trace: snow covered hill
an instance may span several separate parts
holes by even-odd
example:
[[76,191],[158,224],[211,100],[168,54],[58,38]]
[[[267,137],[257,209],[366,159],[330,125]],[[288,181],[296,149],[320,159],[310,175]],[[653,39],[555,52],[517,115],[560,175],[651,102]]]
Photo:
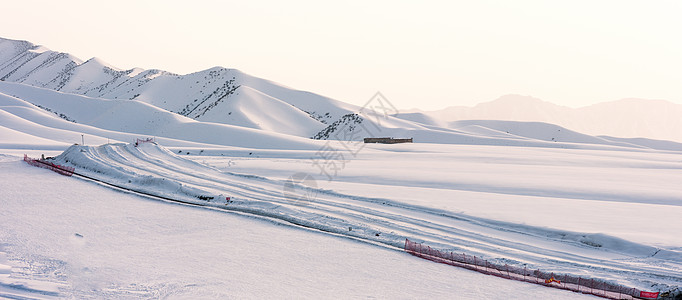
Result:
[[[397,135],[403,132],[393,132],[394,128],[412,130],[424,129],[421,125],[384,115],[378,121],[371,115],[359,116],[362,108],[308,92],[291,89],[272,82],[245,74],[237,70],[218,67],[186,75],[179,75],[159,70],[144,70],[140,69],[120,70],[96,58],[84,62],[68,54],[56,52],[24,41],[0,39],[0,80],[96,98],[119,100],[137,100],[198,121],[233,125],[308,138],[314,137],[321,139],[335,138],[348,127],[361,123],[363,128],[376,128],[378,134]],[[359,127],[353,140],[373,136],[368,132],[360,132]]]
[[396,117],[437,126],[450,127],[452,122],[462,120],[497,120],[552,123],[576,131],[592,135],[603,135],[624,138],[644,138],[682,142],[682,105],[662,100],[628,99],[602,103],[575,109],[550,103],[530,96],[512,95],[505,95],[493,101],[479,104],[473,107],[454,106],[437,111],[422,111],[415,109],[406,111]]
[[228,124],[306,137],[310,137],[344,115],[358,110],[357,108],[316,94],[290,89],[269,81],[247,75],[237,70],[217,67],[186,75],[179,75],[159,70],[143,70],[138,68],[121,70],[95,57],[84,62],[70,54],[57,52],[27,42],[0,38],[0,80],[21,83],[68,93],[79,94],[96,98],[138,100],[199,121]]
[[[8,146],[13,145],[23,148],[20,137],[16,142],[10,139],[17,132],[37,137],[30,142],[34,145],[43,139],[61,142],[61,150],[69,143],[81,143],[81,134],[87,135],[87,143],[104,143],[108,140],[115,141],[130,141],[140,138],[153,136],[161,139],[166,146],[188,146],[188,142],[197,145],[215,145],[265,149],[318,150],[324,147],[326,141],[316,141],[309,138],[266,130],[219,123],[199,121],[170,112],[141,101],[103,99],[59,92],[17,83],[0,82],[0,111],[5,117],[0,122],[7,132],[7,138],[0,142]],[[335,148],[362,147],[355,141],[367,136],[410,136],[420,143],[486,145],[498,145],[532,147],[600,149],[612,149],[617,148],[645,150],[650,149],[682,151],[682,144],[670,142],[641,139],[635,140],[588,136],[552,124],[499,121],[458,121],[450,124],[451,129],[383,118],[362,122],[363,118],[343,118],[340,122],[334,122],[327,127],[333,128],[324,139],[339,139],[329,145]],[[278,105],[263,104],[263,111],[278,112]],[[262,116],[271,124],[288,120]],[[44,149],[54,149],[55,144],[42,142]],[[246,105],[242,108],[253,107]]]
[[[78,143],[78,133],[88,133],[89,143],[101,143],[107,139],[128,141],[147,136],[155,136],[197,143],[243,147],[266,148],[315,149],[320,147],[309,139],[273,132],[225,124],[196,121],[158,108],[149,104],[137,101],[101,99],[62,93],[20,84],[0,82],[0,111],[9,116],[0,121],[2,126],[62,142]],[[53,132],[57,128],[74,132],[67,138]],[[29,130],[26,124],[40,124],[49,128],[42,130]],[[92,141],[92,135],[99,137]],[[122,133],[127,133],[124,138]]]
[[[5,116],[0,122],[6,131],[18,132],[36,137],[31,144],[38,143],[42,138],[60,142],[62,150],[69,143],[80,143],[82,134],[87,135],[87,143],[104,143],[108,140],[115,141],[128,141],[151,136],[161,138],[164,144],[172,146],[205,145],[215,145],[265,149],[317,150],[324,147],[326,141],[317,141],[302,137],[232,125],[197,121],[156,107],[140,101],[102,99],[63,93],[16,83],[0,82],[0,112]],[[653,149],[679,151],[682,145],[671,142],[658,142],[647,140],[619,140],[589,136],[575,132],[550,124],[495,121],[463,121],[451,124],[456,129],[447,129],[436,127],[407,125],[402,127],[384,128],[374,133],[404,136],[415,136],[419,143],[498,145],[534,147],[600,149],[631,148],[642,150]],[[379,130],[375,127],[356,125],[351,132],[349,126],[341,129],[342,133],[358,137],[367,132],[363,129]],[[21,147],[23,138],[18,138],[16,143],[9,138],[14,135],[9,134],[1,143]],[[348,146],[361,147],[356,143],[337,142],[329,144],[340,149]],[[53,149],[55,144],[43,143],[48,148]]]
[[[383,111],[373,110],[377,103],[370,103],[365,107],[359,107],[312,93],[293,89],[231,69],[217,67],[186,75],[179,75],[159,70],[143,70],[138,68],[121,70],[96,58],[83,61],[67,53],[56,52],[29,42],[4,39],[0,38],[0,81],[20,83],[26,85],[94,98],[117,100],[137,100],[174,114],[189,118],[201,123],[224,124],[305,138],[347,140],[358,141],[365,137],[381,137],[385,136],[411,138],[420,143],[449,143],[518,145],[516,136],[494,134],[502,128],[497,125],[487,131],[494,136],[468,130],[460,131],[460,124],[454,120],[507,120],[536,122],[517,126],[532,126],[541,123],[555,124],[586,134],[612,135],[622,138],[652,138],[682,141],[682,106],[663,101],[643,103],[640,99],[601,104],[579,110],[558,106],[529,97],[509,96],[471,108],[454,107],[438,112],[399,113],[393,108]],[[140,127],[136,124],[101,127],[105,121],[92,122],[86,117],[77,122],[110,130],[142,133],[150,135],[164,135],[163,129],[152,130],[151,127],[164,125],[150,116],[149,123]],[[599,144],[622,146],[626,144],[657,149],[662,143],[644,139],[621,141],[605,137],[592,140]],[[548,135],[535,141],[545,146],[553,147],[548,142],[574,142],[555,135]],[[30,103],[43,102],[41,107],[64,110],[58,100],[47,104],[43,101],[34,100]],[[18,87],[4,85],[5,92],[19,97]],[[681,150],[674,144],[665,144],[666,149]],[[186,139],[195,132],[190,131],[179,139]],[[141,122],[143,114],[137,113]],[[531,136],[525,136],[527,142]]]

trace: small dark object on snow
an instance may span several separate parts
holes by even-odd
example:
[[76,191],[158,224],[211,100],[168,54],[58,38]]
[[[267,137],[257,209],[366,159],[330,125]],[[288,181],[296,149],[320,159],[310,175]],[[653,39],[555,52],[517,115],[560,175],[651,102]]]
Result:
[[406,143],[413,143],[413,138],[400,138],[396,139],[391,137],[383,137],[381,138],[364,138],[364,143],[380,143],[387,144]]
[[75,233],[74,235],[79,238],[83,238],[83,235],[79,234],[80,233]]
[[376,233],[375,236],[380,236],[380,233]]
[[352,227],[348,227],[349,231],[352,231]]

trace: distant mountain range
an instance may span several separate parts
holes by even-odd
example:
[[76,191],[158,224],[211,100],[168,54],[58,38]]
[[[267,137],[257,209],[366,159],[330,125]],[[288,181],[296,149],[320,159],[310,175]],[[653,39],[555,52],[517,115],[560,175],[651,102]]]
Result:
[[[436,143],[575,148],[594,147],[622,147],[681,151],[682,144],[654,139],[682,141],[682,108],[670,102],[632,99],[600,104],[580,109],[562,107],[530,97],[511,95],[472,107],[454,107],[434,112],[412,111],[395,114],[395,110],[368,112],[382,106],[381,99],[363,108],[309,92],[296,90],[231,69],[219,67],[185,75],[179,75],[160,70],[129,69],[121,70],[95,58],[83,61],[67,53],[56,52],[28,42],[0,38],[0,122],[0,133],[14,137],[17,143],[4,139],[0,143],[19,145],[28,139],[37,142],[50,140],[60,143],[71,143],[82,133],[93,135],[99,143],[109,138],[123,140],[142,135],[164,137],[168,143],[187,145],[193,143],[262,148],[317,149],[322,145],[312,140],[360,141],[365,137],[387,137],[412,138],[419,143]],[[617,138],[594,135],[613,135]]]
[[530,96],[512,95],[505,95],[493,101],[479,104],[473,107],[455,106],[436,111],[423,111],[415,109],[401,113],[398,117],[404,119],[432,125],[453,128],[453,122],[461,120],[497,120],[531,122],[542,122],[554,124],[583,133],[598,136],[602,135],[629,138],[644,138],[675,141],[682,142],[682,105],[663,100],[629,99],[601,103],[579,108],[571,108],[550,103]]

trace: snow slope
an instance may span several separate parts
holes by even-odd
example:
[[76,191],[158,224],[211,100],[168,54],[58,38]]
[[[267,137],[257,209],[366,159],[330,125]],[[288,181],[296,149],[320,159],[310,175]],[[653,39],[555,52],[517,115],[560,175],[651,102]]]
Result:
[[[334,234],[352,237],[400,249],[406,239],[423,241],[438,248],[461,252],[507,263],[550,271],[605,279],[644,289],[651,288],[651,282],[673,286],[682,284],[679,270],[682,266],[682,244],[677,235],[680,224],[673,222],[672,233],[663,234],[664,239],[656,240],[658,246],[630,241],[609,232],[575,231],[567,230],[552,224],[551,228],[478,217],[461,213],[457,207],[447,204],[447,198],[421,199],[406,201],[394,192],[364,196],[332,190],[293,185],[315,195],[315,198],[300,198],[282,191],[286,181],[245,174],[221,171],[183,158],[167,149],[147,143],[136,147],[130,144],[117,144],[94,147],[73,146],[53,160],[59,164],[73,166],[81,173],[113,184],[146,193],[227,210],[268,217]],[[518,184],[532,178],[531,174],[521,178],[510,178],[506,181],[488,177],[485,183],[466,182],[464,178],[457,179],[458,185],[451,189],[485,197],[493,199],[498,195],[512,195],[523,198],[539,196],[552,199],[589,199],[599,204],[604,201],[647,203],[654,212],[662,205],[670,206],[668,212],[677,211],[682,212],[682,191],[668,188],[666,192],[635,189],[613,192],[612,185],[596,182],[578,189],[546,179],[542,182],[524,186]],[[362,184],[376,184],[378,180],[397,187],[411,186],[447,189],[452,184],[428,178],[418,183],[406,183],[407,178],[421,178],[429,173],[420,173],[384,178],[385,174],[406,174],[364,167]],[[607,211],[602,218],[616,220],[622,216]],[[582,172],[570,167],[550,168],[572,172]],[[591,202],[580,208],[589,210]],[[649,197],[646,201],[638,200],[641,196]],[[541,178],[541,172],[530,173]],[[391,157],[389,161],[396,161],[398,157]],[[563,178],[575,178],[570,174]],[[538,167],[544,169],[543,162]]]
[[[293,135],[308,138],[314,136],[329,125],[340,120],[347,115],[357,114],[361,108],[308,92],[295,90],[235,70],[218,67],[186,75],[179,75],[157,70],[142,70],[138,69],[120,70],[96,58],[81,63],[65,53],[58,53],[27,42],[0,39],[0,49],[5,49],[0,55],[0,79],[63,92],[100,98],[136,100],[203,122],[220,123]],[[388,116],[380,125],[370,119],[364,120],[366,126],[379,126],[383,128],[418,128],[422,127]],[[64,68],[52,68],[54,57],[58,57],[60,61],[69,61]],[[37,51],[41,51],[42,55],[32,55]]]
[[259,153],[260,159],[229,152],[229,161],[218,149],[204,151],[210,157],[186,157],[230,172],[258,174],[274,179],[284,180],[295,173],[310,173],[318,178],[317,185],[323,189],[361,196],[393,199],[492,219],[579,232],[599,232],[625,239],[673,249],[682,247],[682,240],[679,235],[682,224],[676,220],[682,201],[682,189],[679,185],[682,157],[679,153],[614,151],[598,150],[462,145],[369,145],[340,169],[329,182],[316,166],[303,163],[304,158],[285,153]]
[[[313,112],[318,110],[333,114],[334,118],[350,112],[347,105],[315,94],[292,90],[268,81],[252,77],[236,70],[217,67],[203,71],[185,75],[178,75],[159,70],[145,70],[139,69],[121,70],[109,65],[96,57],[84,62],[68,54],[56,52],[27,42],[4,39],[0,39],[0,80],[20,83],[70,93],[100,98],[117,99],[134,99],[201,121],[220,123],[309,137],[325,127],[325,124],[311,117],[304,109]],[[274,119],[285,120],[273,123]]]
[[[121,138],[120,132],[129,133],[129,136],[155,136],[207,144],[242,146],[257,148],[315,149],[319,147],[311,140],[277,133],[223,124],[196,121],[158,108],[142,102],[122,100],[109,100],[62,93],[15,83],[0,82],[0,109],[7,114],[12,114],[14,119],[21,118],[28,123],[38,123],[53,128],[61,128],[77,132],[69,137],[58,138],[47,130],[41,132],[43,137],[54,137],[61,141],[66,140],[76,142],[80,141],[79,132],[87,132],[102,137]],[[101,138],[95,138],[91,143],[103,143]],[[12,126],[22,126],[19,121],[14,121]],[[88,131],[80,124],[88,125]],[[63,120],[59,120],[55,115],[60,115]],[[126,138],[120,140],[133,140],[133,138]],[[44,109],[37,109],[36,104]],[[43,112],[47,110],[55,114]]]
[[[20,299],[85,298],[133,299],[146,298],[182,299],[269,298],[431,298],[450,299],[455,295],[460,299],[492,299],[507,298],[511,295],[519,298],[586,299],[592,298],[579,294],[501,279],[426,261],[401,252],[313,232],[271,221],[219,211],[168,204],[110,190],[91,183],[60,176],[46,170],[31,167],[19,161],[17,157],[0,156],[0,208],[0,274],[0,298]],[[24,186],[34,186],[25,191]]]
[[[297,136],[305,133],[305,128],[312,128],[304,122],[298,125],[299,131],[285,134],[269,130],[258,130],[247,127],[193,120],[140,101],[112,100],[63,93],[16,83],[0,82],[0,96],[4,112],[26,120],[31,123],[36,123],[55,128],[68,129],[75,131],[67,137],[57,139],[63,142],[78,143],[80,133],[94,134],[100,137],[91,142],[103,143],[101,138],[107,138],[129,141],[135,138],[122,138],[119,133],[124,132],[137,137],[152,136],[198,143],[252,148],[314,150],[321,148],[325,143]],[[330,134],[329,139],[358,141],[367,136],[411,136],[419,143],[471,144],[571,148],[611,148],[615,147],[675,150],[682,149],[682,144],[668,143],[662,144],[644,140],[625,141],[589,136],[549,124],[494,121],[461,121],[450,125],[454,129],[448,129],[380,118],[374,121],[348,124],[342,123]],[[287,122],[288,118],[280,119],[281,115],[285,114],[287,105],[271,99],[263,101],[257,111],[247,111],[252,106],[240,105],[245,100],[236,95],[230,105],[235,105],[235,111],[240,108],[243,113],[235,113],[233,118],[241,118],[245,115],[258,116],[241,122],[251,122],[262,127],[275,128]],[[42,138],[50,138],[49,130],[41,131]],[[85,129],[83,125],[94,127]],[[259,92],[244,88],[255,93]]]

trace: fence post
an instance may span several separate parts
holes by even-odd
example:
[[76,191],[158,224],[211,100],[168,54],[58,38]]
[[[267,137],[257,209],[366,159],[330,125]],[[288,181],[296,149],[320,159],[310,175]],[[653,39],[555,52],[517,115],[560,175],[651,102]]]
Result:
[[[537,278],[536,279],[536,283],[543,281],[541,280],[543,279],[539,278],[539,275],[537,275],[533,277]],[[535,274],[540,274],[540,270],[539,269],[535,270],[538,272]]]

